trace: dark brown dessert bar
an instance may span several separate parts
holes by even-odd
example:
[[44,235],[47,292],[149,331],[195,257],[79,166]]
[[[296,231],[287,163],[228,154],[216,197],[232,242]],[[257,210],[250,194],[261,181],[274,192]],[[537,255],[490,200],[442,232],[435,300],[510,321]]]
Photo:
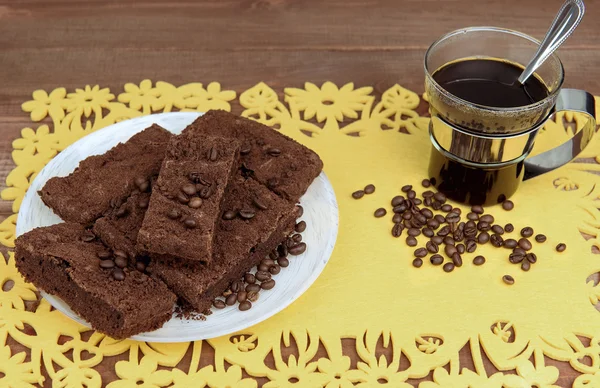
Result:
[[107,214],[94,222],[93,230],[94,234],[107,246],[114,250],[120,250],[125,252],[128,256],[131,264],[135,264],[135,259],[138,255],[136,246],[138,233],[142,225],[143,220],[150,201],[150,192],[142,192],[136,191],[118,208],[109,210]]
[[242,275],[256,265],[272,251],[293,229],[299,211],[294,203],[280,198],[254,180],[237,177],[229,183],[223,206],[224,212],[218,223],[218,228],[215,237],[213,261],[206,266],[187,266],[181,263],[174,263],[164,259],[154,258],[149,268],[150,272],[162,280],[180,297],[200,312],[209,309],[213,299],[224,291],[232,281],[240,279]]
[[89,157],[81,162],[76,170],[68,176],[51,178],[45,185],[39,193],[45,204],[53,209],[56,214],[66,221],[89,225],[104,214],[110,209],[119,207],[135,189],[143,191],[149,186],[149,180],[158,174],[165,152],[168,143],[172,136],[169,132],[157,125],[152,126],[134,136],[126,142],[119,144],[104,154]]
[[237,173],[240,142],[226,138],[209,137],[192,130],[172,139],[151,197],[149,207],[138,235],[138,249],[152,254],[167,255],[194,261],[211,262],[213,249],[213,239],[216,223],[219,217],[224,193],[231,176]]
[[244,171],[255,179],[286,199],[297,202],[312,182],[319,174],[323,168],[323,164],[318,155],[311,150],[271,128],[252,120],[237,116],[221,110],[212,110],[207,112],[185,129],[184,133],[188,131],[199,131],[207,135],[231,137],[242,141],[240,153]]
[[91,324],[93,328],[118,339],[126,338],[139,333],[157,329],[170,319],[176,298],[165,285],[141,272],[124,268],[121,280],[116,280],[113,270],[100,267],[100,258],[108,252],[103,244],[93,239],[93,234],[77,223],[63,223],[52,226],[34,229],[16,239],[16,266],[26,279],[48,293],[60,297],[79,315]]

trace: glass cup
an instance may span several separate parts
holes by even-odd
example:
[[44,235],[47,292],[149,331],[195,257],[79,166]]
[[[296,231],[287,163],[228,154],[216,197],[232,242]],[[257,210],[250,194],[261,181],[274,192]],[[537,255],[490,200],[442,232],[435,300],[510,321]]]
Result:
[[[515,193],[521,181],[555,169],[574,159],[589,143],[596,129],[594,96],[584,91],[572,89],[561,89],[564,78],[563,65],[555,54],[549,57],[533,76],[537,76],[547,88],[548,95],[543,99],[528,105],[504,108],[480,105],[467,101],[448,92],[434,79],[433,74],[445,65],[463,60],[480,59],[491,59],[505,61],[523,68],[539,47],[540,42],[533,38],[520,32],[494,27],[470,27],[446,34],[431,45],[425,56],[425,89],[430,106],[430,137],[433,147],[430,159],[429,173],[436,188],[450,198],[463,203],[488,205],[501,202]],[[562,145],[532,157],[528,158],[538,132],[549,118],[558,111],[573,111],[583,113],[588,119],[573,137]]]

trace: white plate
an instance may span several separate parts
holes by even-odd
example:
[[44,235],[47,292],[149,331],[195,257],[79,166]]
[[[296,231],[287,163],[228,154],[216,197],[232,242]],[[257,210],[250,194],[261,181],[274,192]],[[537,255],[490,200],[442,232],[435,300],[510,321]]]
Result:
[[[249,311],[241,312],[234,306],[219,310],[213,309],[213,313],[205,321],[180,319],[175,316],[161,328],[155,331],[136,335],[132,339],[151,342],[177,342],[197,340],[217,337],[239,331],[263,321],[282,310],[303,294],[316,279],[322,271],[330,257],[336,240],[338,228],[338,209],[334,191],[325,174],[321,173],[314,181],[300,201],[304,209],[303,219],[309,225],[302,236],[308,247],[302,255],[290,258],[290,265],[275,276],[277,286],[271,291],[261,291],[260,298]],[[67,148],[50,161],[44,169],[38,174],[25,196],[19,212],[16,228],[17,236],[25,233],[34,228],[58,223],[62,221],[41,200],[37,193],[51,177],[68,175],[77,167],[80,161],[91,155],[102,154],[120,142],[124,142],[135,134],[155,123],[174,133],[179,133],[200,114],[196,113],[176,112],[145,116],[117,123],[86,136]],[[42,293],[52,306],[74,320],[89,327],[91,326],[77,315],[58,297]]]

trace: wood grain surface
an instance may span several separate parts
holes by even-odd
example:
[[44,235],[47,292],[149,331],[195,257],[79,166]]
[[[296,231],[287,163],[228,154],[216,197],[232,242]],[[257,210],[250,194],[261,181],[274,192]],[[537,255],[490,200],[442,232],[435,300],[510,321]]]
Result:
[[[373,85],[378,94],[397,82],[419,93],[423,91],[422,58],[429,44],[441,34],[457,28],[474,25],[491,25],[517,29],[541,39],[562,0],[331,0],[242,0],[185,1],[153,0],[0,0],[0,190],[4,188],[6,175],[12,169],[11,144],[23,127],[31,126],[28,115],[21,111],[21,103],[29,99],[34,89],[49,90],[61,86],[71,89],[89,84],[99,84],[118,93],[125,82],[138,82],[147,78],[175,83],[220,81],[223,87],[240,92],[263,80],[279,92],[286,86],[302,86],[305,81],[320,83],[329,80],[339,84],[353,82],[358,86]],[[567,73],[566,86],[585,89],[600,95],[600,1],[588,0],[587,14],[579,28],[559,52]],[[570,386],[576,374],[570,367],[561,364],[560,386]],[[99,367],[108,380],[112,378],[114,359]],[[11,213],[9,202],[0,201],[0,221]]]

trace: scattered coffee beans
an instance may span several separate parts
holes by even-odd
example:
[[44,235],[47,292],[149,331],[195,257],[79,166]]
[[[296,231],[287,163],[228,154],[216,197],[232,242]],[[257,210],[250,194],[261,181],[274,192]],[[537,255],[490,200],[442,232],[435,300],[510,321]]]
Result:
[[374,215],[375,217],[380,218],[386,215],[387,212],[385,208],[377,208],[379,209],[375,210]]
[[455,267],[454,264],[449,262],[443,265],[443,270],[448,273],[453,271]]
[[546,240],[547,239],[545,235],[541,234],[537,234],[535,237],[536,242],[540,243],[544,243]]
[[480,255],[477,255],[473,260],[473,264],[479,266],[484,264],[485,262],[485,257]]
[[502,279],[506,284],[511,285],[515,283],[515,281],[513,277],[509,275],[504,275],[502,278]]
[[299,221],[295,226],[295,230],[297,233],[301,233],[305,231],[306,229],[306,222],[304,221]]
[[566,244],[562,243],[559,243],[556,247],[556,251],[559,252],[564,252],[566,249]]
[[246,300],[241,303],[240,303],[238,308],[239,308],[240,311],[245,311],[249,310],[252,306],[252,304],[250,301]]
[[417,241],[415,237],[411,236],[409,236],[406,238],[406,242],[408,246],[413,247],[417,245]]
[[508,233],[510,233],[514,231],[514,228],[513,224],[509,223],[505,225],[504,230]]
[[509,200],[505,200],[502,204],[502,208],[507,211],[511,211],[514,207],[514,203],[513,202]]
[[417,257],[413,260],[412,265],[417,268],[419,268],[423,265],[423,261],[422,259]]
[[526,238],[531,237],[534,233],[533,229],[530,227],[526,227],[522,229],[521,232],[520,231],[522,237]]
[[362,190],[359,190],[352,193],[352,197],[355,199],[359,199],[363,197],[365,194],[366,193]]
[[437,266],[442,264],[444,260],[442,256],[438,254],[435,254],[430,257],[430,263],[433,265]]
[[369,184],[365,186],[364,191],[365,194],[371,194],[375,192],[375,186],[373,184]]

